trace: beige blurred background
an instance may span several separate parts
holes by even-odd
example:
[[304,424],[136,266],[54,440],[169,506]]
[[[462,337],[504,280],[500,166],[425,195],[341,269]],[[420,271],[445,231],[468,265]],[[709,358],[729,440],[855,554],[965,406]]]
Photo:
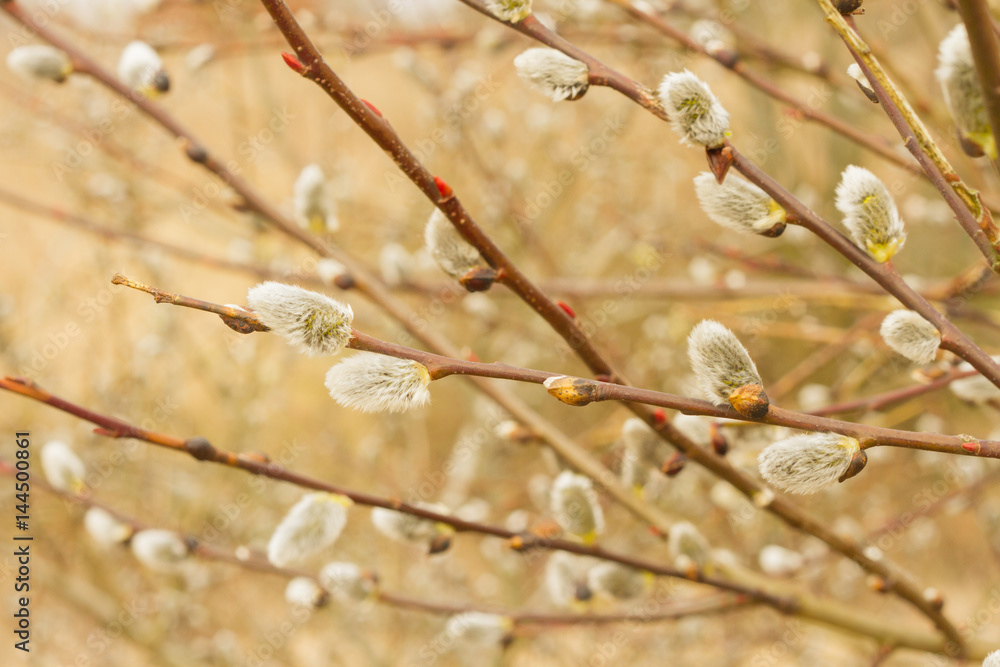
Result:
[[[440,501],[489,523],[545,518],[541,489],[559,468],[539,446],[505,443],[491,434],[497,411],[458,378],[433,384],[431,407],[398,417],[355,414],[332,403],[322,384],[330,359],[302,357],[275,336],[239,336],[205,313],[155,304],[148,296],[111,286],[114,273],[211,302],[240,304],[257,277],[82,229],[11,205],[4,192],[89,219],[105,227],[179,245],[207,256],[292,274],[315,268],[310,252],[233,207],[237,198],[187,159],[165,131],[82,76],[60,85],[19,79],[4,68],[0,72],[0,368],[94,410],[181,437],[200,435],[229,450],[259,452],[320,478],[380,495]],[[865,281],[847,262],[796,228],[775,240],[733,237],[707,220],[694,199],[691,179],[706,167],[701,151],[681,146],[668,127],[612,91],[594,88],[579,102],[554,104],[518,79],[510,61],[531,43],[456,2],[412,0],[396,15],[379,3],[291,2],[333,67],[360,96],[375,104],[432,171],[447,180],[480,223],[525,270],[573,307],[603,349],[641,386],[696,396],[683,348],[688,330],[703,317],[718,318],[744,339],[769,385],[851,331],[855,340],[777,400],[786,407],[864,396],[911,383],[910,370],[877,337],[880,314],[897,307],[893,300],[843,287],[834,277]],[[51,26],[110,68],[131,39],[143,39],[161,51],[173,85],[159,103],[282,209],[291,213],[292,184],[303,166],[317,162],[327,174],[342,226],[329,240],[381,273],[432,328],[481,358],[565,373],[586,372],[541,320],[502,289],[457,299],[421,250],[430,204],[318,88],[288,71],[278,55],[286,46],[262,8],[251,0],[167,1],[132,20],[79,21],[72,1],[53,13]],[[175,576],[145,571],[126,550],[102,550],[82,530],[82,510],[39,490],[32,494],[32,665],[458,665],[461,655],[436,650],[442,617],[375,606],[331,605],[305,618],[283,600],[284,580],[217,563],[195,562]],[[910,235],[896,265],[915,284],[932,288],[976,263],[978,255],[929,186],[825,129],[802,120],[711,61],[688,54],[609,3],[581,0],[568,15],[556,2],[535,2],[573,42],[652,88],[666,72],[688,67],[706,80],[733,116],[733,141],[820,213],[837,219],[831,196],[843,167],[866,165],[893,187]],[[208,538],[219,548],[259,548],[302,491],[130,441],[101,438],[82,421],[12,394],[0,393],[0,457],[11,460],[15,430],[31,429],[35,452],[49,439],[65,440],[86,460],[95,497],[145,523]],[[472,664],[547,665],[872,665],[877,646],[758,607],[727,615],[647,625],[526,629],[502,656],[481,654]],[[494,539],[460,535],[449,552],[433,558],[374,533],[365,508],[354,508],[344,536],[323,557],[375,567],[387,589],[430,600],[554,612],[542,582],[543,557],[526,562]],[[1000,492],[986,484],[875,542],[889,559],[945,595],[949,617],[1000,643]],[[807,66],[825,63],[830,80],[752,56],[745,63],[816,107],[899,143],[890,124],[843,73],[850,59],[813,3],[692,2],[666,16],[687,31],[699,15],[730,9],[742,53],[764,44]],[[925,622],[902,603],[869,591],[862,570],[752,508],[704,472],[688,467],[661,500],[668,513],[695,522],[711,542],[755,568],[761,547],[776,543],[808,556],[798,586],[919,627]],[[996,470],[994,463],[901,451],[875,451],[862,476],[800,503],[851,536],[862,537],[903,514],[934,504]],[[860,28],[926,118],[948,156],[971,183],[996,192],[997,175],[958,152],[933,76],[937,44],[958,18],[936,2],[870,2]],[[988,436],[999,425],[995,409],[969,406],[946,392],[854,419],[903,428]],[[617,438],[627,411],[610,403],[572,412],[532,386],[508,386],[610,466],[618,465]],[[621,509],[603,499],[610,527],[600,543],[654,559],[667,559],[665,545]],[[354,307],[357,328],[389,340],[409,342],[401,327],[355,294],[326,289]],[[993,280],[967,302],[987,321],[958,321],[991,353],[999,341]],[[4,546],[0,569],[3,655],[23,662],[10,648],[13,560]],[[774,434],[734,435],[733,461],[754,472],[756,453]],[[483,441],[471,466],[449,477],[441,472],[462,438]],[[820,281],[726,257],[724,247],[814,272]],[[694,585],[660,582],[652,600],[707,593]],[[960,664],[902,650],[882,665]],[[0,515],[13,522],[12,480],[0,477]],[[0,20],[4,56],[16,27],[5,15]],[[244,492],[254,500],[229,518],[227,504]]]

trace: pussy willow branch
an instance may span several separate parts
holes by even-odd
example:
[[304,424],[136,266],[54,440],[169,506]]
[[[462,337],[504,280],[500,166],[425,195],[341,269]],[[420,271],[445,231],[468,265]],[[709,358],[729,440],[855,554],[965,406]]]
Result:
[[764,591],[745,588],[739,584],[709,576],[699,571],[684,571],[654,562],[611,551],[601,547],[557,538],[541,537],[528,533],[520,533],[503,528],[439,513],[400,501],[360,492],[291,471],[256,454],[241,454],[217,448],[204,438],[196,437],[184,439],[141,428],[120,419],[98,413],[51,394],[32,382],[18,378],[0,377],[0,388],[30,398],[97,425],[96,433],[109,437],[137,439],[189,455],[199,461],[214,463],[310,489],[343,495],[359,505],[390,509],[451,526],[457,532],[476,533],[508,540],[512,549],[524,552],[534,549],[558,550],[615,562],[660,576],[689,580],[748,596],[786,613],[794,612],[797,606],[796,600],[775,597]]
[[[207,169],[221,179],[243,198],[245,208],[258,214],[286,235],[310,248],[322,257],[333,257],[349,270],[349,283],[354,290],[376,304],[417,340],[447,356],[460,356],[457,347],[434,330],[421,324],[423,318],[393,296],[385,286],[361,264],[348,254],[303,231],[228,166],[227,162],[212,153],[163,108],[123,86],[116,77],[72,44],[37,22],[13,0],[0,3],[0,9],[33,31],[41,38],[67,53],[78,73],[85,73],[120,96],[130,100],[151,119],[180,140],[189,159]],[[501,390],[493,383],[475,378],[469,378],[473,385],[533,433],[538,439],[555,452],[572,468],[594,480],[614,499],[643,521],[665,533],[670,524],[669,519],[659,510],[644,502],[618,481],[615,475],[557,428],[517,397]],[[566,316],[561,309],[556,308],[559,315]]]
[[992,15],[986,0],[958,0],[962,20],[966,27],[974,63],[979,80],[991,129],[995,138],[1000,138],[1000,53],[998,53],[998,38],[994,30]]
[[953,352],[966,361],[996,386],[1000,388],[1000,366],[946,317],[915,291],[901,278],[891,261],[878,263],[832,226],[806,206],[786,189],[730,144],[733,166],[750,181],[765,191],[787,211],[792,214],[795,223],[809,230],[867,274],[908,309],[915,311],[936,327],[941,335],[940,348]]
[[[715,594],[675,601],[664,609],[649,613],[640,612],[602,613],[579,615],[543,613],[531,610],[507,610],[473,604],[438,603],[377,589],[371,598],[382,605],[440,615],[451,615],[472,611],[488,612],[511,619],[515,625],[560,626],[585,625],[602,625],[626,622],[647,624],[736,610],[754,605],[756,601],[747,594]],[[231,548],[224,549],[206,544],[194,536],[178,533],[194,555],[204,559],[223,562],[255,572],[275,575],[287,578],[306,577],[318,581],[316,576],[308,571],[276,566],[258,555],[248,559],[237,557]],[[84,507],[101,509],[132,528],[133,533],[152,527],[87,494],[76,494],[56,489],[39,477],[31,475],[28,480],[33,488],[39,488]],[[13,476],[18,470],[0,457],[0,475]]]
[[[969,436],[951,436],[922,432],[918,433],[848,422],[784,409],[772,406],[764,417],[755,420],[743,417],[729,406],[717,406],[707,401],[651,390],[598,381],[586,381],[595,388],[594,401],[618,400],[674,409],[689,414],[756,422],[810,431],[834,432],[853,437],[862,442],[862,447],[891,446],[989,458],[1000,458],[1000,442],[976,439]],[[484,363],[451,358],[380,340],[354,329],[348,348],[417,361],[426,367],[434,380],[453,375],[468,375],[538,384],[562,374],[513,366],[501,363]],[[112,281],[151,294],[158,303],[165,303],[197,309],[246,322],[250,331],[267,331],[267,327],[248,312],[171,293],[141,284],[117,274]]]
[[[847,48],[864,74],[879,101],[880,106],[904,140],[904,145],[917,161],[927,177],[954,213],[958,222],[987,259],[994,271],[999,271],[1000,259],[997,255],[1000,239],[993,227],[992,215],[984,208],[981,215],[976,215],[967,203],[960,198],[958,186],[945,177],[938,165],[924,148],[912,125],[916,116],[913,110],[909,109],[910,116],[902,110],[883,82],[890,86],[895,85],[885,76],[879,78],[858,51],[847,44]],[[845,18],[854,35],[858,35],[853,17]],[[905,100],[897,89],[896,96]],[[921,130],[926,133],[922,125]]]
[[[888,141],[883,137],[862,131],[852,125],[801,100],[745,66],[734,53],[710,53],[703,46],[655,12],[647,10],[648,4],[637,4],[630,0],[607,0],[623,9],[631,16],[647,24],[678,43],[690,52],[710,58],[765,94],[794,109],[805,118],[824,126],[893,163],[916,174],[924,175],[919,166],[897,154]],[[473,7],[473,0],[465,3]]]
[[[916,144],[911,150],[918,149],[931,161],[943,180],[954,190],[974,217],[977,227],[985,236],[991,248],[990,252],[984,254],[994,271],[1000,272],[1000,233],[989,211],[983,204],[978,192],[966,185],[951,166],[907,100],[889,78],[869,47],[850,23],[834,6],[830,0],[816,0],[831,25],[848,47],[862,67],[871,83],[877,82],[887,96],[887,101],[881,105],[889,114],[889,106],[894,107],[902,117]],[[946,198],[968,234],[975,240],[976,238],[950,200]],[[909,137],[898,124],[897,129],[906,141]],[[927,172],[934,182],[932,170]],[[983,250],[980,242],[976,241],[977,245]]]
[[[751,586],[709,575],[697,570],[679,570],[650,561],[567,540],[540,537],[430,511],[395,500],[359,492],[290,471],[255,454],[240,454],[219,449],[201,437],[184,439],[140,428],[120,419],[100,414],[49,393],[29,381],[6,377],[0,379],[0,388],[30,398],[97,425],[96,433],[109,437],[137,439],[190,455],[199,461],[215,463],[310,489],[343,495],[360,505],[390,509],[449,525],[458,532],[476,533],[506,540],[514,550],[552,549],[619,563],[651,574],[697,582],[742,596],[744,602],[752,600],[768,606],[783,614],[796,616],[836,627],[847,632],[928,652],[944,653],[950,649],[945,639],[928,635],[925,631],[907,628],[894,621],[859,613],[856,608],[829,600],[820,599],[806,593],[788,593],[786,584],[774,585],[783,591],[777,596],[768,591],[766,580],[758,575],[754,577],[755,585]],[[284,572],[261,560],[241,561],[228,551],[219,551],[192,539],[193,553],[209,556],[262,571]],[[975,645],[968,648],[972,656],[985,655],[988,647]],[[294,570],[292,576],[309,575]],[[446,613],[456,613],[450,607]]]
[[[476,247],[488,262],[508,277],[504,283],[540,314],[570,345],[595,373],[624,381],[596,349],[576,322],[528,281],[487,237],[453,196],[442,197],[430,173],[419,163],[387,122],[361,102],[328,66],[285,4],[279,0],[261,0],[304,67],[303,74],[321,86],[366,133],[393,158],[397,165],[451,221],[462,236]],[[951,651],[960,654],[964,651],[962,638],[940,610],[923,597],[921,589],[904,574],[885,562],[871,559],[856,545],[838,536],[822,521],[809,515],[792,503],[778,497],[765,508],[793,527],[814,535],[870,572],[884,578],[887,587],[918,609],[936,625],[948,639]],[[651,410],[630,402],[629,409],[692,461],[704,466],[752,499],[763,491],[760,484],[712,452],[695,444],[668,421],[659,421]],[[532,15],[518,25],[533,24],[569,55],[588,63],[591,84],[606,85],[622,92],[661,119],[666,119],[662,106],[650,90],[611,69],[543,27]]]

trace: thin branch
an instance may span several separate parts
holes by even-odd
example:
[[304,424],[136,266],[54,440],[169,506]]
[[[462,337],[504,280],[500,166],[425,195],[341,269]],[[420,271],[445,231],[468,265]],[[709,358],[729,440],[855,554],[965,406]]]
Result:
[[[681,619],[686,617],[722,613],[752,606],[757,602],[751,596],[743,593],[706,595],[677,601],[663,609],[652,613],[639,612],[601,613],[579,615],[542,613],[530,610],[510,610],[473,604],[437,603],[379,589],[375,590],[371,598],[382,605],[436,615],[453,615],[471,611],[480,611],[507,617],[516,625],[545,626],[600,625],[622,623],[654,623]],[[250,558],[237,557],[233,549],[210,546],[192,535],[179,534],[194,555],[205,559],[227,563],[251,571],[288,578],[305,577],[318,581],[316,576],[308,571],[275,566],[257,553]],[[29,475],[28,481],[32,486],[87,508],[99,508],[129,526],[134,533],[152,527],[87,494],[75,494],[57,489],[37,476]],[[18,470],[0,457],[0,475],[13,476]]]
[[[110,437],[127,437],[145,441],[188,454],[199,461],[216,463],[305,488],[343,495],[360,505],[390,509],[451,526],[458,532],[470,532],[505,539],[514,550],[553,549],[615,562],[656,575],[693,581],[734,593],[769,606],[783,614],[791,614],[837,627],[848,632],[929,652],[944,653],[950,651],[950,643],[941,638],[930,636],[925,632],[900,626],[898,622],[861,614],[854,608],[829,600],[822,600],[805,593],[772,594],[762,584],[750,586],[708,575],[697,569],[679,570],[646,560],[575,542],[532,535],[438,513],[399,501],[359,492],[290,471],[275,463],[217,448],[202,437],[183,439],[146,430],[119,419],[98,413],[46,392],[33,383],[10,378],[1,378],[0,388],[35,400],[97,425],[96,433]],[[281,570],[260,559],[240,560],[230,551],[219,550],[189,538],[195,554],[286,576],[311,576],[305,572]],[[985,654],[988,648],[979,645],[968,648],[971,655]],[[0,472],[10,474],[13,469],[0,460]],[[438,608],[441,613],[454,613],[451,609]],[[86,496],[70,496],[86,502]],[[755,582],[763,578],[754,576]]]
[[994,137],[1000,137],[1000,54],[998,50],[997,36],[993,28],[993,18],[986,0],[958,0],[961,16],[967,31],[974,63],[976,68],[991,129]]
[[[718,406],[703,400],[684,397],[664,392],[580,378],[592,391],[590,398],[593,402],[613,400],[646,404],[678,410],[683,413],[769,424],[802,430],[839,433],[861,440],[863,448],[878,446],[891,446],[989,458],[1000,458],[1000,442],[976,439],[969,436],[951,436],[922,432],[918,433],[854,423],[783,409],[772,405],[766,415],[757,419],[742,416],[729,406]],[[452,375],[466,375],[538,384],[562,374],[519,367],[496,362],[487,363],[447,357],[380,340],[355,329],[347,346],[353,349],[417,361],[426,367],[434,381]],[[157,302],[188,307],[242,320],[250,331],[267,331],[266,327],[250,313],[187,297],[144,285],[117,274],[113,281],[151,294]]]
[[[978,192],[965,184],[949,163],[907,100],[893,83],[872,53],[870,48],[855,30],[848,17],[843,16],[829,0],[816,0],[831,25],[848,47],[878,95],[880,88],[886,99],[879,98],[883,108],[888,114],[891,107],[904,119],[902,126],[893,121],[908,147],[918,160],[922,161],[915,151],[923,153],[933,165],[943,181],[951,187],[974,217],[977,227],[984,235],[991,248],[989,253],[983,248],[974,231],[969,229],[950,198],[946,197],[966,231],[977,243],[993,270],[1000,272],[1000,231],[995,224],[989,211],[983,204]],[[934,174],[925,168],[930,178],[937,185]],[[916,144],[912,148],[909,144],[911,140]]]

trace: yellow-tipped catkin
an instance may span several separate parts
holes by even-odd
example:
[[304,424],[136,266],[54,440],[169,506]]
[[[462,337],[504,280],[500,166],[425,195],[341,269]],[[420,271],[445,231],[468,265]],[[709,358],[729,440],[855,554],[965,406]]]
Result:
[[705,83],[687,69],[683,71],[667,74],[662,81],[658,91],[659,98],[667,112],[671,126],[681,138],[682,143],[709,148],[716,148],[722,145],[729,134],[729,115]]
[[890,260],[904,245],[906,236],[903,224],[894,201],[888,189],[871,171],[851,164],[844,171],[836,190],[836,207],[844,216],[844,224],[856,244],[867,251],[879,263]]
[[326,375],[325,384],[332,398],[342,406],[373,413],[386,412],[399,413],[424,405],[431,399],[427,386],[430,381],[430,375],[426,367],[415,361],[366,352],[359,352],[351,357],[333,366]]
[[809,433],[791,437],[774,443],[765,448],[758,457],[759,468],[762,476],[772,485],[794,494],[812,494],[837,482],[849,471],[856,456],[863,454],[857,439],[834,433]]

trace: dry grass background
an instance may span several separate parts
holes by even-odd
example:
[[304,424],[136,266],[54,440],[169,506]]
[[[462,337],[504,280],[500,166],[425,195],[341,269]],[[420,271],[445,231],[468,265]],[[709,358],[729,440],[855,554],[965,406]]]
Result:
[[[221,303],[242,303],[253,276],[177,259],[161,251],[104,239],[3,204],[0,208],[0,370],[20,375],[74,324],[79,332],[31,374],[42,386],[81,404],[179,436],[201,435],[233,451],[263,451],[293,468],[358,489],[405,498],[423,486],[457,506],[469,503],[485,520],[500,524],[517,508],[542,517],[531,491],[556,469],[540,448],[499,442],[488,433],[495,414],[458,379],[434,383],[430,408],[395,418],[355,414],[331,402],[321,383],[330,360],[302,358],[275,336],[238,336],[207,314],[162,306],[109,284],[116,271],[175,292]],[[348,56],[342,47],[379,7],[358,2],[291,3],[312,13],[312,29],[335,70],[378,108],[532,278],[596,280],[610,286],[696,283],[802,285],[800,280],[758,271],[704,249],[704,242],[736,246],[752,256],[776,257],[823,274],[858,276],[842,259],[794,227],[778,240],[729,238],[705,218],[693,198],[692,177],[705,168],[702,152],[682,147],[666,126],[609,90],[594,89],[580,102],[553,104],[517,79],[510,60],[530,43],[455,3],[437,2],[423,26],[396,17],[363,52]],[[442,618],[384,608],[329,606],[305,620],[283,600],[284,580],[205,562],[172,577],[144,571],[126,551],[99,550],[82,531],[81,510],[39,491],[32,495],[32,665],[244,665],[278,641],[269,665],[427,665]],[[54,25],[109,66],[129,40],[139,36],[162,50],[173,86],[161,103],[220,156],[239,160],[245,176],[273,201],[290,208],[292,182],[304,164],[320,163],[334,186],[342,226],[332,241],[374,266],[389,242],[416,254],[431,206],[317,88],[290,73],[277,55],[285,46],[258,4],[243,0],[219,18],[222,3],[165,0],[155,13],[108,35],[82,29],[57,12]],[[60,86],[24,82],[0,70],[0,189],[207,254],[287,270],[312,267],[310,255],[250,216],[234,212],[225,190],[188,223],[180,214],[216,181],[188,162],[169,137],[137,112],[127,113],[60,182],[53,167],[84,139],[73,127],[94,128],[113,111],[109,94],[83,79]],[[650,86],[668,71],[688,66],[706,80],[733,115],[733,133],[746,153],[769,148],[764,167],[819,211],[836,219],[831,195],[844,165],[863,163],[898,190],[910,237],[897,262],[902,272],[931,285],[975,262],[976,252],[926,185],[821,128],[799,121],[714,63],[692,57],[609,6],[561,24],[576,43]],[[892,300],[844,293],[833,285],[824,295],[700,299],[651,296],[627,289],[590,298],[566,297],[609,355],[643,386],[694,395],[683,339],[702,317],[719,318],[745,339],[769,383],[868,314],[893,309]],[[77,420],[12,395],[0,396],[0,456],[12,457],[14,430],[31,429],[36,448],[55,437],[70,442],[92,470],[95,496],[151,524],[210,538],[213,521],[226,524],[215,544],[260,548],[301,491],[135,443],[102,439]],[[516,640],[498,665],[868,665],[876,652],[871,643],[761,609],[650,626],[545,629]],[[527,564],[492,539],[460,535],[449,553],[434,557],[389,542],[372,530],[365,509],[357,508],[329,557],[375,566],[387,588],[430,599],[550,610],[540,577],[544,557]],[[1000,493],[989,487],[971,501],[966,495],[880,544],[889,558],[947,595],[946,611],[1000,642],[995,611],[1000,589]],[[861,477],[800,502],[842,529],[859,536],[977,479],[994,464],[900,451],[876,451]],[[784,53],[818,55],[830,65],[837,86],[758,61],[749,64],[855,125],[892,137],[892,127],[842,73],[850,60],[814,5],[785,1],[734,4],[739,25]],[[571,373],[585,371],[541,320],[500,288],[442,305],[433,292],[399,291],[437,329],[482,358]],[[924,108],[944,148],[969,181],[995,191],[997,178],[957,152],[933,78],[935,46],[957,18],[936,2],[871,2],[861,28]],[[665,509],[696,523],[710,540],[754,565],[761,546],[774,543],[821,557],[819,544],[737,503],[704,472],[689,467],[674,482]],[[911,381],[874,332],[870,331],[809,380],[832,388],[832,399],[872,394]],[[995,412],[939,394],[864,419],[874,423],[986,435],[999,425]],[[577,410],[557,404],[532,386],[510,387],[610,465],[625,410],[611,404]],[[799,579],[803,587],[915,625],[924,622],[901,603],[868,591],[861,570],[837,557],[818,558]],[[666,558],[665,547],[621,509],[605,503],[610,528],[601,542],[654,559]],[[483,437],[473,477],[442,480],[441,472],[457,440]],[[406,340],[399,326],[347,291],[359,328],[390,340]],[[0,608],[7,629],[14,603],[10,549],[2,548]],[[460,35],[447,49],[433,39],[403,48],[391,42],[408,32]],[[218,56],[196,71],[184,64],[187,53],[201,43],[215,44]],[[417,257],[411,267],[421,285],[445,286],[443,276]],[[762,439],[742,441],[730,456],[752,470]],[[958,664],[903,650],[884,665]],[[988,351],[1000,344],[995,328],[961,322]],[[701,593],[692,585],[660,582],[657,596]],[[969,303],[996,321],[989,286]],[[0,514],[12,522],[12,486],[2,482]],[[249,506],[227,519],[228,504],[241,492],[253,496]],[[564,170],[573,180],[554,198],[543,194]],[[266,142],[268,122],[285,114],[290,121]],[[116,617],[131,608],[135,617],[117,638]],[[1,654],[21,661],[6,631]],[[441,665],[457,662],[451,653],[430,656]],[[878,30],[903,16],[897,31]],[[796,405],[795,390],[780,403]]]

